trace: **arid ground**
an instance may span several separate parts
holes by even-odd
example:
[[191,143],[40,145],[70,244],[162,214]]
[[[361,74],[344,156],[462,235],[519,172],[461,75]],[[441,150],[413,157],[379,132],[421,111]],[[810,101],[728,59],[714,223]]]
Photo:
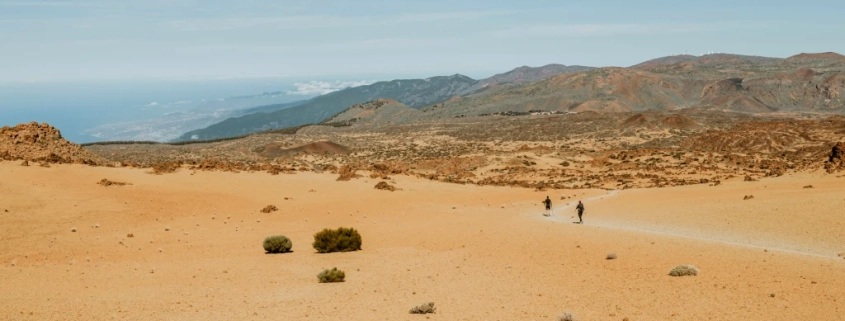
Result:
[[[400,190],[393,192],[372,188],[381,180],[367,177],[337,182],[338,174],[303,172],[293,175],[271,175],[261,172],[192,171],[184,168],[168,175],[149,175],[149,169],[59,164],[25,167],[9,161],[0,164],[0,320],[554,320],[566,310],[583,320],[845,320],[845,185],[845,177],[816,169],[745,181],[743,177],[723,178],[720,183],[629,189],[541,189],[445,183],[411,175],[393,175],[388,180]],[[364,249],[346,253],[318,254],[311,246],[315,231],[343,226],[360,230]],[[266,255],[261,245],[266,236],[284,234],[293,240],[293,253]],[[347,272],[345,283],[319,284],[315,274],[332,266]],[[667,273],[679,264],[693,264],[701,270],[697,276],[671,277]],[[408,309],[429,301],[436,303],[437,314],[409,315]],[[574,203],[581,199],[587,206],[584,225],[573,224]],[[540,201],[549,195],[554,202],[554,216],[544,218]],[[262,214],[260,210],[271,203],[280,211]],[[99,185],[102,178],[130,185]]]

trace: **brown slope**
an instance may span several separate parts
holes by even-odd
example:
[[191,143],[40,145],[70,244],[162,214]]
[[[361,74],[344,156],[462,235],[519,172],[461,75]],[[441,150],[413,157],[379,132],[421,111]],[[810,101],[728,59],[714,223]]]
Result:
[[737,65],[758,64],[764,64],[776,62],[783,59],[777,58],[732,54],[724,54],[719,53],[715,54],[709,54],[700,56],[688,55],[679,55],[663,57],[647,61],[630,67],[631,69],[648,70],[670,65],[700,65],[723,66],[733,64]]
[[612,67],[556,76],[538,82],[489,93],[465,97],[459,101],[432,108],[426,109],[426,117],[434,118],[467,115],[489,114],[509,111],[526,112],[532,110],[559,111],[591,111],[612,112],[639,111],[651,109],[670,110],[687,106],[696,103],[706,81],[687,79],[672,75],[665,75],[629,69]]
[[263,157],[268,158],[293,157],[299,154],[339,155],[349,154],[350,150],[345,146],[329,141],[320,141],[306,144],[291,148],[285,148],[276,143],[270,143],[255,151]]
[[787,59],[787,61],[792,61],[813,60],[832,60],[845,61],[845,56],[834,52],[825,52],[823,53],[803,53],[792,56]]
[[735,111],[750,112],[769,112],[778,110],[801,111],[845,111],[845,74],[837,71],[829,72],[820,72],[804,68],[789,72],[771,73],[751,78],[732,78],[720,80],[709,84],[701,91],[701,103]]
[[659,122],[664,127],[680,129],[688,129],[697,127],[701,126],[701,124],[689,117],[684,115],[677,114],[666,117]]
[[368,123],[397,123],[415,120],[421,113],[420,111],[405,105],[393,99],[378,99],[361,104],[356,104],[322,122],[323,124],[334,125],[346,125]]

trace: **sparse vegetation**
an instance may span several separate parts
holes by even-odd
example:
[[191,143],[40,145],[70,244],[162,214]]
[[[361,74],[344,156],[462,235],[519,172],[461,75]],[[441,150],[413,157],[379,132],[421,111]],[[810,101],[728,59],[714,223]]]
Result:
[[361,250],[362,240],[361,236],[358,231],[353,228],[345,228],[341,227],[335,230],[329,229],[325,229],[315,234],[313,246],[319,253],[345,252]]
[[317,277],[320,283],[325,283],[344,282],[345,278],[345,274],[342,270],[338,270],[335,266],[335,268],[323,270],[322,272],[317,275]]
[[409,312],[411,314],[424,314],[435,313],[436,311],[435,305],[434,302],[429,302],[417,306],[412,308]]
[[565,312],[558,317],[558,321],[575,321],[577,320],[572,313],[568,312]]
[[383,181],[376,184],[375,189],[391,191],[391,192],[396,190],[396,187],[393,186],[386,182]]
[[285,236],[281,235],[274,236],[270,236],[264,239],[263,244],[264,250],[268,253],[283,253],[290,252],[292,248],[292,241]]
[[694,276],[698,275],[699,271],[700,270],[696,267],[691,265],[680,265],[670,270],[669,275],[674,277],[687,276]]

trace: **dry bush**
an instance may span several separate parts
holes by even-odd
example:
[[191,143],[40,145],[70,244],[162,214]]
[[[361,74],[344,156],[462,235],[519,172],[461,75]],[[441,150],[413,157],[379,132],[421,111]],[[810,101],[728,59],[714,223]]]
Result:
[[375,189],[393,191],[397,190],[396,189],[396,187],[387,183],[387,182],[382,181],[375,185]]
[[263,242],[263,246],[264,250],[268,253],[283,253],[290,252],[292,247],[292,241],[285,236],[281,235],[277,235],[275,236],[270,236],[265,238]]
[[330,270],[328,269],[324,270],[320,273],[317,276],[320,283],[344,282],[345,278],[345,274],[343,271],[339,270],[335,267]]
[[361,176],[357,174],[355,169],[348,165],[343,165],[339,170],[339,176],[336,181],[348,181],[354,178],[356,178],[361,177]]
[[576,319],[572,313],[568,312],[565,312],[558,317],[558,321],[575,321]]
[[169,173],[174,173],[183,165],[179,162],[165,162],[163,163],[157,163],[152,166],[152,173],[158,175]]
[[424,314],[435,313],[436,311],[435,305],[434,302],[429,302],[420,305],[413,308],[408,312],[411,314]]
[[697,267],[690,265],[680,265],[670,270],[669,275],[674,277],[687,276],[695,276],[699,273],[699,269]]
[[315,234],[313,246],[319,253],[345,252],[361,250],[362,241],[361,234],[353,228],[345,228],[341,227],[335,230],[329,229],[325,229]]

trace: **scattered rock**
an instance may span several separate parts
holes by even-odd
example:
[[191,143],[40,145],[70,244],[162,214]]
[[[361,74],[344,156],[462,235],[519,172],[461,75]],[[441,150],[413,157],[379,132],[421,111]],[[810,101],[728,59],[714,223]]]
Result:
[[805,189],[809,189],[814,188],[813,185],[807,185],[803,187]]
[[269,213],[273,212],[278,211],[278,208],[276,206],[272,205],[269,205],[267,206],[260,211],[263,213]]
[[71,232],[77,232],[77,231],[76,227],[72,227],[71,230]]
[[617,255],[614,253],[609,253],[608,255],[607,253],[606,259],[609,260],[613,260],[617,259]]
[[27,167],[28,165],[29,167],[29,163],[28,160],[23,160],[25,161],[22,161],[20,165],[23,166]]
[[749,200],[754,198],[754,196],[752,195],[745,195],[743,199],[744,200]]
[[132,185],[127,183],[121,182],[111,181],[105,178],[100,181],[97,184],[108,187],[109,186],[119,186]]
[[756,179],[748,175],[747,174],[744,178],[744,181],[748,182],[752,182],[757,181]]
[[391,185],[386,182],[382,181],[375,185],[375,189],[393,191],[397,190],[396,189],[395,187]]
[[125,237],[132,238],[134,237],[134,234],[132,233],[130,233]]

